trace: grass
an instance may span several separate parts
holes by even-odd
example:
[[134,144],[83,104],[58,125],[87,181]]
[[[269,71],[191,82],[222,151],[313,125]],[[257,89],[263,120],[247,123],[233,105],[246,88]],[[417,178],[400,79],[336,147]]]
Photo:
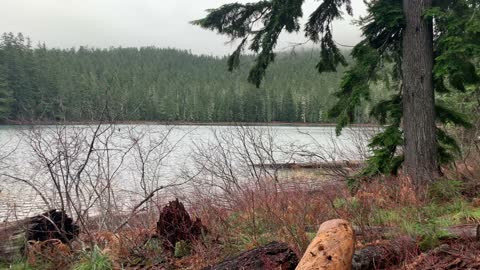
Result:
[[413,206],[388,209],[377,209],[373,214],[372,225],[383,226],[388,226],[399,227],[402,232],[416,238],[420,238],[420,247],[423,249],[429,249],[436,246],[439,242],[438,240],[448,235],[443,229],[452,226],[468,223],[472,223],[480,221],[480,208],[475,208],[468,202],[459,196],[458,198],[452,201],[444,203],[433,201],[426,205],[415,207]]
[[109,270],[113,269],[113,264],[109,257],[105,254],[102,251],[98,246],[94,246],[92,250],[88,252],[84,252],[83,257],[79,262],[72,267],[72,270]]
[[346,198],[337,198],[332,201],[332,207],[343,218],[351,221],[358,226],[374,226],[393,227],[398,228],[394,234],[403,234],[408,235],[418,240],[421,249],[426,250],[437,246],[442,238],[448,236],[446,230],[449,227],[461,224],[476,223],[480,222],[480,208],[473,206],[468,199],[462,196],[463,187],[463,183],[459,181],[446,179],[441,179],[432,184],[428,190],[428,198],[421,202],[403,201],[394,200],[391,191],[399,190],[398,186],[391,189],[378,189],[379,185],[368,187],[362,191],[363,195]]
[[20,262],[16,262],[9,265],[5,264],[0,264],[0,270],[35,270],[25,261],[18,261]]
[[[113,264],[109,257],[102,252],[98,246],[96,246],[89,252],[85,251],[83,252],[81,260],[70,269],[72,270],[109,270],[113,269]],[[0,264],[0,270],[34,270],[39,268],[35,268],[29,265],[27,261],[20,261],[10,264]]]

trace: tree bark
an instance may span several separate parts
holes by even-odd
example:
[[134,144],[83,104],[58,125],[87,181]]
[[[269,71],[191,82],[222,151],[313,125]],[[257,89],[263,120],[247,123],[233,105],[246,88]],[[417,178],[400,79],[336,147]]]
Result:
[[405,156],[404,169],[406,175],[410,177],[417,188],[431,181],[438,175],[436,131],[435,118],[435,105],[433,83],[433,29],[432,22],[423,18],[423,14],[432,4],[432,0],[403,0],[403,4],[406,23],[406,28],[403,35],[402,67],[403,77],[403,124],[405,140],[404,151]]

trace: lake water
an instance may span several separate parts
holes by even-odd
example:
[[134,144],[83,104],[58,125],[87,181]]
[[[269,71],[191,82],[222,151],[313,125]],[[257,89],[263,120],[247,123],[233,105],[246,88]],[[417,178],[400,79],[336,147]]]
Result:
[[[73,125],[69,126],[0,126],[0,222],[15,211],[20,217],[39,210],[33,208],[46,209],[34,188],[45,190],[54,189],[53,177],[60,183],[66,178],[68,183],[74,182],[75,177],[80,170],[82,183],[89,182],[88,190],[97,189],[108,185],[127,193],[140,195],[160,185],[180,183],[186,179],[202,177],[214,181],[218,174],[228,169],[240,177],[248,177],[249,167],[255,163],[310,162],[330,160],[356,160],[364,158],[367,154],[365,144],[377,128],[355,128],[345,129],[341,136],[335,136],[335,127],[307,126],[201,126],[127,125],[101,126],[97,131],[97,126]],[[92,145],[92,139],[96,129],[98,135]],[[53,190],[44,194],[53,194]]]

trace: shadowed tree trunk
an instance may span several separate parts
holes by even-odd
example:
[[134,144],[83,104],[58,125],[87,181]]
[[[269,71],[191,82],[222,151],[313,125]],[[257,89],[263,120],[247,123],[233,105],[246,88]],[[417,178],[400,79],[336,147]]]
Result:
[[404,126],[405,146],[404,150],[405,154],[405,160],[404,167],[406,175],[410,177],[417,188],[432,180],[438,175],[437,156],[436,130],[435,121],[435,107],[432,72],[433,66],[433,31],[432,22],[423,18],[423,14],[432,6],[432,0],[403,0],[404,11],[406,20],[406,28],[403,37],[403,61],[402,65],[404,90],[403,91],[403,104]]

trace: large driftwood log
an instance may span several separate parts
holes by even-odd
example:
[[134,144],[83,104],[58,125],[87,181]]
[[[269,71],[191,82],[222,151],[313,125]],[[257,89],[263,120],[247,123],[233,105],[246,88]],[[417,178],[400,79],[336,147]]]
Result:
[[216,265],[205,268],[202,270],[241,270],[245,269],[254,270],[275,269],[282,270],[294,270],[298,263],[298,258],[294,252],[284,243],[273,242],[265,246],[242,253],[236,257],[227,260]]
[[52,210],[43,214],[17,221],[0,224],[0,259],[4,261],[12,261],[21,258],[24,254],[26,245],[28,241],[43,241],[51,239],[58,239],[65,243],[69,242],[79,234],[79,227],[75,224],[71,218],[67,216],[63,211]]
[[311,242],[296,269],[299,270],[314,270],[318,269],[343,270],[347,270],[351,269],[351,264],[355,246],[355,237],[353,229],[351,225],[348,221],[340,219],[335,219],[324,222],[320,227],[315,238]]

